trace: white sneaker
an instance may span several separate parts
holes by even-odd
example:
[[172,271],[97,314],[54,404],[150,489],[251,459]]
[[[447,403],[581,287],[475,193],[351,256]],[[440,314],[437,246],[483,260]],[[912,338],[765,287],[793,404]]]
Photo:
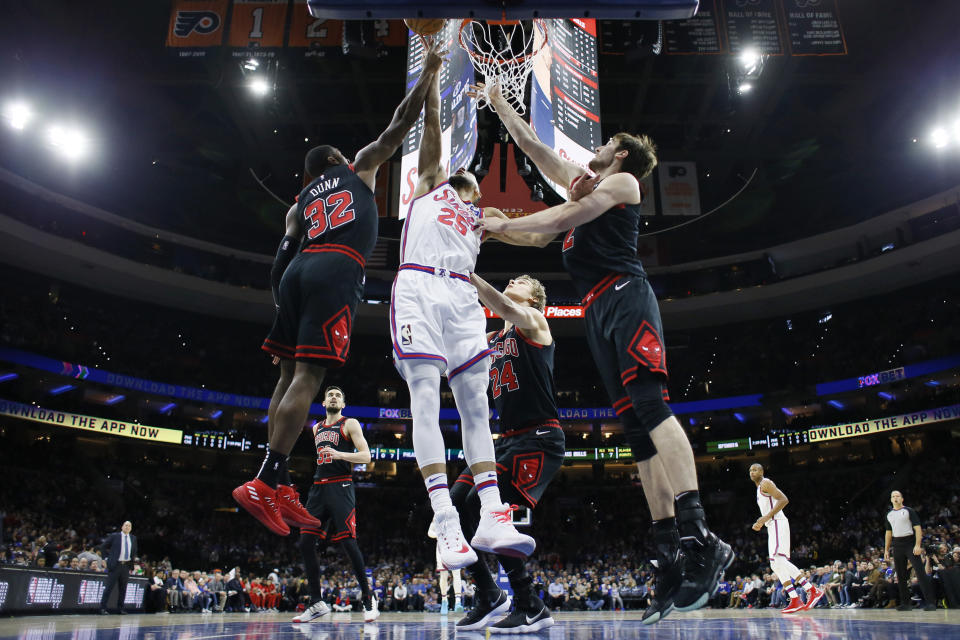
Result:
[[475,563],[478,559],[476,552],[468,545],[463,535],[457,510],[451,506],[442,509],[435,513],[433,522],[437,535],[437,544],[442,565],[446,570],[459,569]]
[[309,622],[315,619],[331,613],[329,606],[323,600],[319,600],[308,608],[304,610],[301,614],[293,618],[292,622],[297,623]]
[[377,599],[375,595],[371,595],[370,607],[363,606],[363,617],[365,623],[370,623],[374,621],[379,617],[380,613]]
[[528,557],[534,550],[537,544],[533,538],[517,531],[511,521],[511,512],[517,508],[504,503],[501,508],[487,509],[481,508],[481,516],[476,533],[471,542],[474,547],[482,551],[514,557]]

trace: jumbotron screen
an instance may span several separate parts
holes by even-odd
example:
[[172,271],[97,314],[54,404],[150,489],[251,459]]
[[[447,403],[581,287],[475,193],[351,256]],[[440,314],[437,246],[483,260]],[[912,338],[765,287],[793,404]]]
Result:
[[[594,149],[602,143],[599,102],[597,36],[596,21],[592,19],[549,19],[547,23],[547,42],[545,48],[535,59],[530,90],[530,124],[541,141],[555,150],[561,157],[585,168],[594,154]],[[567,185],[557,185],[545,177],[546,182],[561,196],[565,196]],[[538,29],[534,46],[539,49],[542,37]]]
[[[440,73],[442,152],[441,162],[450,174],[462,167],[468,167],[475,155],[477,144],[477,117],[476,102],[467,96],[466,92],[474,81],[474,70],[467,52],[455,44],[449,47],[448,61],[442,67]],[[398,210],[400,219],[406,218],[417,182],[417,169],[420,144],[424,123],[423,112],[404,140],[402,151]],[[412,89],[420,75],[425,55],[425,47],[419,36],[410,31],[408,36],[407,93]],[[459,21],[449,20],[442,35],[448,42],[456,43]]]

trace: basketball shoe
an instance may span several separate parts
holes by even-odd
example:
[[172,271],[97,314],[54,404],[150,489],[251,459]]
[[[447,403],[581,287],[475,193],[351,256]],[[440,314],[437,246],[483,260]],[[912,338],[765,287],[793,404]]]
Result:
[[306,609],[297,616],[292,619],[292,622],[297,623],[302,623],[309,622],[317,618],[330,614],[331,610],[327,603],[322,600],[318,600],[318,601]]
[[362,603],[363,609],[363,618],[365,623],[370,623],[374,621],[379,617],[380,613],[377,599],[375,595],[371,595],[368,599],[363,599]]
[[705,540],[702,544],[695,537],[683,539],[681,543],[685,559],[683,569],[683,581],[674,601],[676,610],[682,612],[692,611],[704,607],[718,588],[721,575],[733,562],[735,555],[730,546],[721,540],[713,532],[708,532]]
[[803,609],[807,610],[814,608],[819,601],[825,596],[825,592],[814,585],[813,584],[811,591],[806,595],[807,599]]
[[533,538],[517,531],[511,521],[511,512],[518,508],[504,503],[500,509],[487,509],[481,508],[481,516],[476,532],[471,541],[472,546],[482,551],[514,557],[528,557],[534,550],[537,544]]
[[511,614],[489,627],[489,632],[493,634],[516,633],[534,633],[555,625],[549,611],[540,598],[533,596],[529,607],[516,607]]
[[477,554],[467,543],[463,535],[457,509],[451,506],[441,509],[435,513],[433,522],[436,532],[441,561],[445,569],[459,569],[470,565],[478,560]]
[[299,499],[299,494],[295,487],[287,485],[279,484],[276,495],[281,519],[289,526],[294,527],[301,527],[322,528],[322,522],[311,515],[301,503]]
[[798,597],[793,597],[785,608],[780,611],[785,614],[795,613],[804,610],[805,606],[804,602]]
[[254,479],[236,488],[231,492],[234,500],[249,513],[277,535],[286,536],[290,534],[290,530],[287,524],[282,520],[276,498],[277,491],[271,488],[259,478]]
[[675,607],[675,598],[682,584],[683,576],[684,557],[677,530],[673,529],[669,531],[652,531],[656,551],[655,568],[655,583],[652,602],[644,612],[641,619],[642,624],[648,625],[653,624],[661,620],[671,613]]
[[480,594],[479,589],[474,600],[474,605],[470,611],[456,623],[455,630],[460,631],[470,631],[482,629],[506,615],[511,605],[511,600],[504,591],[498,589],[498,596],[493,600],[489,594]]

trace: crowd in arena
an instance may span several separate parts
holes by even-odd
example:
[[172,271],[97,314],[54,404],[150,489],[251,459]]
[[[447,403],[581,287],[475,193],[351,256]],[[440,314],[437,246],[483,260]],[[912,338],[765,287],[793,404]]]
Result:
[[[202,611],[291,610],[309,600],[294,536],[280,539],[228,506],[231,479],[161,460],[118,461],[71,455],[70,446],[42,438],[26,451],[0,454],[14,481],[0,486],[0,504],[4,505],[0,535],[0,563],[94,571],[104,571],[98,548],[103,535],[123,519],[132,519],[142,550],[134,571],[149,579],[146,605],[150,611]],[[957,585],[960,581],[960,472],[950,461],[958,450],[946,435],[936,448],[905,459],[851,461],[833,468],[771,468],[770,473],[791,499],[787,511],[793,534],[793,561],[828,592],[821,606],[887,607],[897,603],[896,577],[882,556],[884,519],[890,488],[901,489],[924,523],[923,561],[934,578],[939,606],[960,607]],[[529,567],[546,603],[556,610],[642,608],[649,602],[653,580],[642,493],[629,476],[609,476],[590,483],[559,476],[536,510],[530,532],[539,542]],[[358,490],[358,538],[383,610],[434,610],[439,600],[432,541],[425,534],[430,515],[417,495],[417,484],[396,481]],[[711,604],[715,607],[776,607],[784,604],[784,595],[766,560],[766,536],[749,530],[757,508],[745,464],[734,463],[702,473],[702,491],[712,517],[711,525],[733,545],[738,555]],[[327,548],[320,556],[324,598],[344,611],[360,605],[349,561],[337,548]],[[66,471],[56,488],[48,484],[40,462]],[[102,497],[94,511],[83,497],[93,490]],[[915,604],[924,604],[914,577],[911,592]],[[462,603],[470,607],[473,588],[468,579]],[[634,507],[624,514],[623,499],[632,500]]]

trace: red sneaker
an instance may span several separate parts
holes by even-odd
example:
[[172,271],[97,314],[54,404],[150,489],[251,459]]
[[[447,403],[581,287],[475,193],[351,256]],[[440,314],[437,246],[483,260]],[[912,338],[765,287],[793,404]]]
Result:
[[790,601],[787,607],[781,610],[782,613],[786,614],[798,612],[803,610],[805,606],[804,602],[798,597],[793,597]]
[[234,500],[249,513],[277,535],[286,536],[290,534],[290,528],[282,521],[276,499],[276,490],[271,488],[258,478],[255,479],[235,488],[232,493]]
[[279,506],[280,515],[283,521],[288,525],[292,527],[299,527],[322,528],[321,521],[312,516],[301,503],[299,500],[299,494],[295,488],[291,486],[280,484],[278,486],[276,495]]
[[804,606],[804,610],[808,610],[813,608],[824,596],[825,592],[814,585],[811,590],[809,594],[807,594],[807,600]]

